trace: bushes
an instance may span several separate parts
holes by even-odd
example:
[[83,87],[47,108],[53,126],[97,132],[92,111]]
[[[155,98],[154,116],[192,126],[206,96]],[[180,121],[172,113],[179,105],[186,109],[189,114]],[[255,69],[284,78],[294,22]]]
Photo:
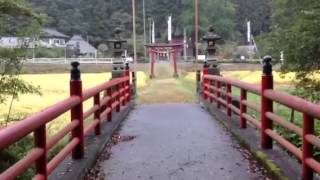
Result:
[[219,46],[218,52],[220,56],[224,59],[233,59],[234,57],[234,53],[236,49],[237,45],[234,43],[226,43],[226,44]]
[[[7,169],[13,164],[22,159],[33,147],[33,138],[29,135],[18,142],[12,145],[8,148],[2,151],[0,151],[0,172],[2,172]],[[32,179],[32,177],[34,174],[34,168],[29,168],[27,171],[17,178],[15,179]]]
[[34,49],[30,49],[29,48],[27,57],[32,58],[33,56],[33,52],[35,53],[35,57],[38,58],[64,58],[65,56],[65,48],[48,48],[40,47],[33,50]]

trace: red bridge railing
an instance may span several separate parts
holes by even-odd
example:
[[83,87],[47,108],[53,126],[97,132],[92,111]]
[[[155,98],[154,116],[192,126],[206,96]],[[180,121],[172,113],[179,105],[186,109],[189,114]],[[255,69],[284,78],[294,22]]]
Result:
[[[274,141],[275,141],[285,149],[300,160],[302,164],[302,180],[313,179],[313,172],[320,173],[320,164],[313,156],[313,148],[315,147],[320,148],[320,140],[314,133],[314,119],[320,119],[320,105],[312,103],[298,97],[273,90],[273,84],[272,67],[270,63],[271,59],[269,56],[264,59],[264,71],[262,77],[261,86],[244,82],[226,77],[217,76],[208,74],[206,69],[203,70],[202,93],[203,98],[211,103],[215,103],[218,109],[225,108],[227,112],[227,115],[231,117],[232,112],[240,117],[240,128],[247,129],[247,121],[248,121],[257,128],[260,129],[261,135],[261,147],[265,149],[271,149]],[[302,113],[303,115],[303,119],[302,128],[294,124],[287,121],[283,118],[273,112],[273,102],[278,103]],[[273,123],[275,123],[298,135],[302,138],[302,148],[297,147],[279,134],[273,130]],[[254,102],[249,101],[247,98],[247,92],[255,94],[261,97],[261,104],[259,105]],[[259,113],[260,113],[261,119],[257,119],[251,116],[247,113],[247,108],[249,108]],[[241,89],[240,96],[233,95],[232,91],[232,86]],[[235,106],[231,101],[237,101],[240,105],[240,107]]]
[[[32,116],[20,121],[0,130],[0,152],[33,132],[34,136],[35,147],[22,159],[0,174],[0,180],[13,179],[23,173],[35,163],[36,174],[33,179],[46,179],[63,160],[71,153],[73,159],[80,159],[84,157],[84,145],[85,136],[92,130],[96,136],[100,134],[100,126],[105,120],[112,121],[112,113],[114,109],[119,113],[120,107],[125,105],[130,102],[131,96],[129,69],[126,69],[126,76],[114,79],[87,90],[82,91],[82,82],[80,78],[79,63],[72,63],[73,68],[71,72],[70,91],[71,96],[55,104]],[[53,121],[59,116],[67,112],[71,111],[71,122],[56,134],[47,138],[46,124]],[[47,156],[49,151],[62,139],[71,132],[72,136],[70,142],[56,155],[48,162]],[[93,98],[93,106],[85,112],[83,112],[83,102]],[[94,115],[93,121],[88,125],[84,127],[84,122],[90,115]]]

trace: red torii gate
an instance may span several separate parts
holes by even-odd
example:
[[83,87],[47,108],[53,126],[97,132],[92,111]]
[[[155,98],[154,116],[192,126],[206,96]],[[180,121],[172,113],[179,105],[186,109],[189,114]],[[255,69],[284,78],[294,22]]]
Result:
[[160,50],[167,49],[169,53],[169,58],[171,53],[173,56],[173,64],[174,72],[173,76],[177,78],[178,77],[177,66],[177,53],[181,51],[183,48],[183,44],[181,43],[176,43],[174,44],[149,44],[145,45],[148,49],[149,50],[150,64],[150,78],[154,78],[155,77],[154,74],[155,56],[157,54],[159,54]]

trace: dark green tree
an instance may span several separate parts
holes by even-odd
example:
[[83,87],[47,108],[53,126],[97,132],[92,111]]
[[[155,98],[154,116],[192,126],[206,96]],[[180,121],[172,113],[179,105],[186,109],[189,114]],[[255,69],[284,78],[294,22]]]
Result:
[[[173,28],[173,34],[177,34],[180,29],[181,29],[182,25],[180,20],[180,16],[183,11],[182,4],[183,6],[183,1],[181,0],[161,0],[163,1],[156,0],[152,0],[150,1],[146,1],[147,7],[147,16],[155,21],[155,23],[158,33],[158,35],[165,36],[167,35],[167,19],[170,14],[173,18],[172,20]],[[182,35],[181,31],[180,30],[180,35]]]
[[278,57],[279,51],[284,51],[284,58],[285,60],[283,68],[284,72],[296,72],[296,77],[297,93],[302,96],[311,100],[318,101],[320,100],[320,80],[318,76],[320,67],[320,23],[320,8],[318,0],[308,0],[304,1],[294,0],[287,1],[283,0],[273,0],[274,6],[272,32],[266,36],[266,41],[269,41],[274,47],[271,52]]
[[22,1],[20,0],[0,0],[0,21],[1,25],[0,30],[0,34],[3,36],[16,36],[21,37],[22,44],[20,48],[1,48],[0,51],[0,103],[2,103],[10,96],[17,99],[19,94],[34,93],[40,93],[38,88],[33,86],[32,84],[26,82],[19,78],[19,74],[22,67],[22,60],[26,54],[26,48],[27,44],[22,37],[31,36],[35,34],[43,22],[43,17],[37,14]]
[[251,25],[252,35],[255,36],[259,35],[262,33],[268,32],[270,31],[271,21],[271,0],[234,0],[236,11],[236,27],[238,31],[239,31],[241,35],[240,42],[243,43],[246,41],[247,33],[247,21],[251,21]]
[[[217,33],[222,36],[226,40],[235,40],[238,35],[235,24],[235,10],[233,2],[230,0],[221,1],[219,0],[201,0],[199,4],[199,16],[200,36],[204,35],[210,25],[213,25]],[[194,24],[194,0],[186,0],[182,2],[182,6],[183,11],[180,17],[183,27],[186,27],[189,33],[193,34]]]

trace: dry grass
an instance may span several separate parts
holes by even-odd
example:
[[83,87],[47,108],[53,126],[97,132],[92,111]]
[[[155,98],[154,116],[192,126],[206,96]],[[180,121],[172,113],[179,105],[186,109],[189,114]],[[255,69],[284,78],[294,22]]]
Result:
[[[10,119],[16,120],[20,120],[37,112],[49,106],[54,104],[63,99],[69,96],[69,86],[70,74],[45,74],[41,75],[21,75],[21,78],[37,86],[41,87],[42,96],[29,94],[20,96],[19,100],[14,100],[10,116]],[[87,74],[83,73],[82,75],[83,87],[84,89],[92,87],[104,82],[110,79],[112,73],[103,73]],[[48,125],[49,132],[54,132],[64,126],[69,122],[70,117],[69,113],[66,113],[61,116]],[[6,121],[10,103],[8,100],[6,103],[0,105],[0,124],[5,124],[4,122]],[[146,82],[147,76],[142,72],[138,72],[138,79],[137,84],[138,88],[146,86]],[[93,104],[93,100],[88,100],[84,105],[85,109],[89,108]]]
[[[180,79],[168,78],[166,79],[158,79],[150,80],[148,86],[145,87],[140,89],[139,91],[137,103],[139,104],[143,104],[174,103],[193,103],[195,102],[195,98],[194,93],[192,82],[188,82],[184,79]],[[191,85],[186,85],[189,83]]]
[[171,64],[163,62],[156,64],[155,73],[156,78],[148,81],[148,85],[144,87],[139,89],[139,94],[137,101],[138,104],[147,104],[170,103],[195,103],[195,90],[194,92],[195,85],[194,81],[190,80],[186,75],[188,74],[186,69],[180,69],[179,73],[181,77],[178,79],[172,78],[173,72]]
[[[260,71],[231,71],[227,72],[222,72],[223,76],[232,77],[246,82],[255,83],[260,83],[261,79],[262,72]],[[279,72],[273,72],[273,75],[275,83],[280,84],[290,84],[293,82],[295,75],[295,73],[291,73],[283,74],[283,75]]]

